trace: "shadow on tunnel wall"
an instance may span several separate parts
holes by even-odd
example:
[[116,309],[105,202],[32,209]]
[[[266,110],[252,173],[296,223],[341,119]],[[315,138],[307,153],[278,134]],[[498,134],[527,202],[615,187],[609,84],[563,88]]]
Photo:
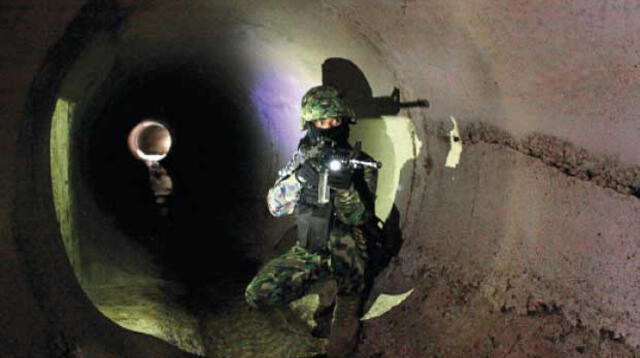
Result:
[[374,98],[372,90],[364,74],[358,66],[348,59],[338,58],[328,58],[322,65],[322,83],[325,85],[330,85],[338,89],[342,95],[344,100],[353,110],[357,118],[378,118],[383,115],[396,115],[399,111],[399,107],[395,108],[394,103],[394,98],[389,96]]
[[[383,161],[383,169],[379,172],[376,214],[380,217],[380,226],[367,226],[367,235],[371,240],[369,252],[371,262],[368,277],[367,295],[375,296],[374,283],[375,277],[389,265],[393,257],[397,257],[403,244],[402,228],[407,220],[401,216],[408,213],[410,207],[416,179],[416,158],[424,154],[426,150],[415,136],[415,129],[411,118],[397,116],[401,108],[421,107],[427,109],[430,105],[426,99],[420,99],[408,102],[400,102],[400,91],[396,87],[389,96],[374,97],[373,92],[362,70],[352,61],[342,58],[329,58],[322,65],[323,84],[334,86],[342,93],[345,100],[353,109],[359,122],[352,131],[352,140],[362,140],[365,149],[370,148],[377,160]],[[408,283],[395,287],[385,287],[393,291],[400,289],[403,292],[412,285]]]
[[354,63],[348,59],[340,58],[328,58],[322,65],[322,80],[323,84],[332,86],[339,89],[345,100],[353,110],[357,118],[378,118],[384,115],[397,115],[401,108],[418,107],[430,107],[428,100],[420,99],[409,102],[400,102],[400,90],[396,86],[389,96],[384,96],[374,97],[370,85],[361,69]]

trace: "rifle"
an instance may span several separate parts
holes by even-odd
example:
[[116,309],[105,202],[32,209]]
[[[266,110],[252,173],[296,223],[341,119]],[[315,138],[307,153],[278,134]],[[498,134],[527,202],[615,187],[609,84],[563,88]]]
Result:
[[318,185],[318,204],[325,204],[329,202],[330,198],[330,188],[328,184],[328,180],[330,172],[336,173],[341,171],[348,170],[352,171],[356,169],[368,167],[376,170],[382,167],[382,163],[377,161],[360,159],[361,151],[361,141],[357,141],[353,149],[349,149],[337,147],[336,142],[322,138],[314,150],[317,165],[316,168],[320,174]]

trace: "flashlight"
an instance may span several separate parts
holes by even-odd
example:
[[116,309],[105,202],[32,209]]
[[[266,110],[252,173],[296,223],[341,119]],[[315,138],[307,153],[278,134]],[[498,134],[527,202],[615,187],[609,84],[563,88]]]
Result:
[[342,163],[338,160],[331,160],[329,164],[329,169],[332,171],[338,171],[342,169]]

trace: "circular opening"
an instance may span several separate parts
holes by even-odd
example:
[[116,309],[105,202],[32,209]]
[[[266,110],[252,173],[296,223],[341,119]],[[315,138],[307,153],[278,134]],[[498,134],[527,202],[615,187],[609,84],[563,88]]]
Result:
[[[214,75],[206,76],[181,64],[172,64],[149,71],[132,71],[131,75],[104,86],[86,116],[90,121],[83,126],[89,134],[81,144],[86,151],[78,160],[89,193],[86,205],[107,218],[124,240],[132,240],[148,252],[164,277],[178,281],[186,287],[193,288],[215,285],[226,274],[248,280],[255,269],[260,233],[255,227],[256,212],[262,213],[262,202],[253,200],[259,189],[254,173],[256,141],[250,112],[219,83]],[[158,161],[171,178],[171,194],[164,205],[169,215],[159,215],[151,169]],[[105,237],[106,245],[111,245],[115,239]],[[230,119],[213,121],[217,117]],[[204,73],[214,73],[213,68]]]
[[128,144],[131,151],[135,158],[145,161],[159,161],[165,158],[171,148],[172,142],[172,138],[170,133],[166,126],[159,122],[154,120],[144,120],[135,126],[131,131],[128,137]]

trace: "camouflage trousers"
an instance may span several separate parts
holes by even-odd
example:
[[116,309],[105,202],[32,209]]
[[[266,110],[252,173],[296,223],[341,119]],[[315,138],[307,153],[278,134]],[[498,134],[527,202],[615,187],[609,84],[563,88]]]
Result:
[[360,230],[349,227],[334,227],[330,232],[326,251],[318,253],[311,253],[297,244],[284,254],[269,261],[252,280],[245,290],[246,301],[252,306],[258,308],[266,308],[272,306],[285,305],[305,295],[315,282],[328,278],[332,278],[336,280],[338,287],[338,293],[348,295],[359,294],[363,291],[365,283],[365,268],[368,260],[365,239]]

